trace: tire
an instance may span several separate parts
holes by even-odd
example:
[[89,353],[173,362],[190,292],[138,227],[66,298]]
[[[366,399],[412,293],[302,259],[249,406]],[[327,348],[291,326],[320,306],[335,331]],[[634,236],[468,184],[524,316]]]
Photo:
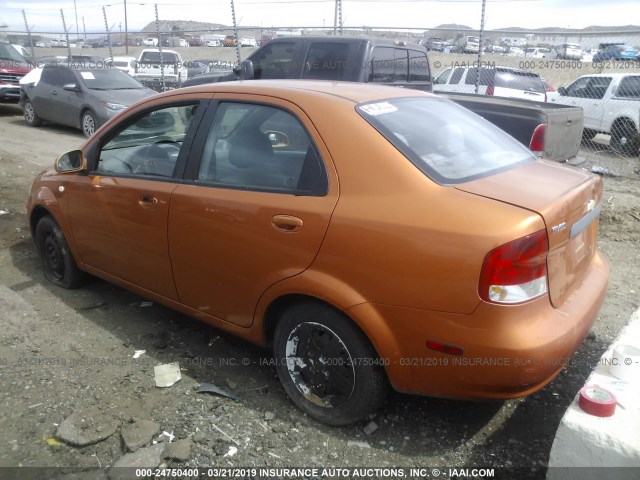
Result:
[[368,339],[351,320],[328,306],[314,302],[304,302],[292,306],[283,312],[275,329],[273,347],[276,369],[284,390],[299,408],[318,421],[335,426],[347,425],[358,421],[379,409],[387,397],[389,385],[382,363]]
[[594,139],[598,132],[594,130],[584,128],[582,134],[582,142],[588,142]]
[[626,156],[632,156],[637,155],[640,145],[640,136],[635,127],[627,122],[616,123],[612,128],[610,145],[613,149]]
[[83,133],[87,138],[91,137],[97,128],[97,124],[94,113],[90,110],[86,110],[82,113],[81,120],[81,128]]
[[31,102],[27,100],[23,106],[23,112],[25,120],[27,124],[32,127],[36,127],[40,125],[42,121],[36,113],[34,108]]
[[86,282],[87,275],[78,268],[62,232],[60,228],[53,218],[49,216],[44,216],[38,222],[35,231],[35,241],[45,276],[49,281],[58,286],[68,289],[78,288]]

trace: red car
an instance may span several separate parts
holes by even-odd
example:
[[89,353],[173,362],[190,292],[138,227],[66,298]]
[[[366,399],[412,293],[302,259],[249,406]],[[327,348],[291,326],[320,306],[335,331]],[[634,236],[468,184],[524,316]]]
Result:
[[17,103],[20,99],[20,87],[19,80],[30,71],[30,67],[22,55],[8,42],[0,42],[0,103]]

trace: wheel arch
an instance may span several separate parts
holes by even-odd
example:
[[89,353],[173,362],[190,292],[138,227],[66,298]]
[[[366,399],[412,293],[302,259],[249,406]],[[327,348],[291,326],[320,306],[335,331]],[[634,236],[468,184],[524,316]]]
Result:
[[631,118],[627,116],[622,116],[617,118],[612,122],[610,130],[611,134],[613,134],[614,129],[619,126],[626,124],[630,124],[636,131],[638,131],[638,127],[635,121]]

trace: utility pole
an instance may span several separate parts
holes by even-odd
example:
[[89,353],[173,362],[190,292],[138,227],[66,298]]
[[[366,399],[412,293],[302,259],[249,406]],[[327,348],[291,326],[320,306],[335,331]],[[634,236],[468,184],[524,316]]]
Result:
[[159,58],[160,62],[161,80],[161,85],[162,91],[165,91],[166,87],[165,79],[164,74],[164,67],[162,45],[162,40],[160,34],[160,28],[159,21],[158,8],[157,3],[154,5],[155,9],[155,13],[156,33],[158,38]]
[[68,54],[68,63],[70,63],[72,54],[71,52],[69,38],[68,31],[67,29],[63,11],[64,10],[60,9],[61,17],[62,17],[63,29],[64,29],[67,46]]
[[83,23],[84,40],[85,45],[87,41],[86,31],[86,28],[84,16],[82,17]]
[[480,26],[479,39],[479,48],[477,65],[476,70],[475,93],[477,95],[479,91],[480,75],[480,68],[482,60],[483,48],[483,41],[485,18],[486,0],[483,0],[482,3],[481,22]]
[[128,55],[128,32],[127,11],[127,2],[128,1],[124,0],[124,9],[125,29],[125,54]]
[[74,0],[74,8],[75,16],[76,36],[76,47],[79,40],[79,29],[78,16],[77,9],[76,0]]
[[111,42],[110,31],[108,24],[106,12],[106,9],[103,5],[102,9],[105,23],[105,27],[107,35],[108,46],[109,50],[109,56],[113,61],[113,55]]
[[236,42],[236,47],[237,61],[239,65],[241,61],[240,39],[238,34],[238,30],[237,26],[236,17],[235,11],[234,0],[231,0],[231,5],[233,25],[234,34]]
[[30,29],[28,25],[25,11],[23,8],[22,12],[26,30],[27,30],[28,38],[32,59],[35,59],[34,47],[32,41]]

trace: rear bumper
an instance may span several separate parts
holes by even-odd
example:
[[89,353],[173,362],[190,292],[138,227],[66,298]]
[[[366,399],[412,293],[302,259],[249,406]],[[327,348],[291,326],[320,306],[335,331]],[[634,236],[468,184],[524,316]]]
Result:
[[[396,390],[403,392],[451,398],[474,399],[505,399],[528,395],[543,387],[561,371],[581,344],[590,329],[605,298],[609,275],[608,262],[599,251],[592,257],[590,266],[584,277],[560,308],[553,308],[547,295],[521,305],[503,306],[482,302],[471,315],[459,315],[383,305],[363,304],[351,308],[346,312],[357,320],[372,341],[385,365],[389,379]],[[464,348],[463,356],[446,355],[426,348],[426,340],[433,340]],[[377,324],[376,330],[369,331],[367,325]],[[377,327],[385,324],[386,331]]]

